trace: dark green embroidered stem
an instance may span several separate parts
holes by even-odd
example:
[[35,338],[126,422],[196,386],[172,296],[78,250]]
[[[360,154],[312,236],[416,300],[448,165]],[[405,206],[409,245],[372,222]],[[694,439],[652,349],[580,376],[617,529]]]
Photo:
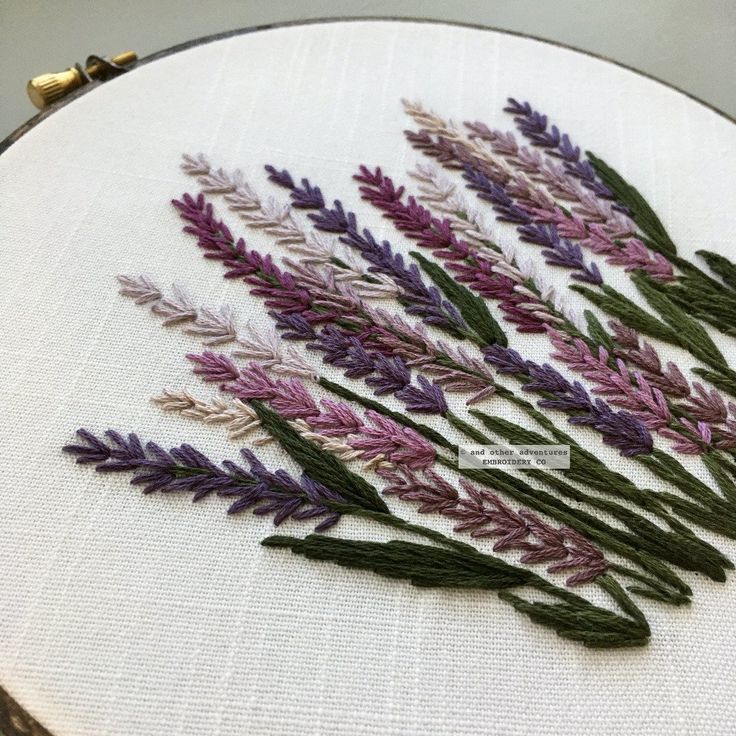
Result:
[[725,284],[736,291],[736,264],[732,263],[729,259],[719,254],[705,250],[699,250],[695,253],[702,257],[713,272],[720,276]]
[[[582,448],[575,440],[561,431],[554,436],[555,441],[570,445],[571,453],[570,469],[562,472],[576,480],[590,484],[603,492],[617,496],[655,513],[663,512],[663,507],[652,498],[650,493],[640,489],[623,476],[610,470],[595,456]],[[474,409],[469,412],[488,429],[514,444],[555,444],[552,440],[500,417],[494,416]]]
[[684,493],[708,508],[701,507],[704,514],[711,510],[712,521],[710,527],[731,538],[736,538],[736,509],[729,500],[722,497],[715,493],[705,484],[687,471],[678,460],[656,448],[650,455],[641,455],[636,458],[659,477],[677,487]]
[[680,339],[688,346],[693,355],[712,365],[721,366],[727,366],[725,359],[712,340],[705,329],[682,309],[676,305],[665,295],[660,287],[649,275],[642,271],[636,271],[631,274],[632,280],[651,307],[657,311],[668,325],[680,335]]
[[[659,218],[640,193],[621,176],[618,172],[592,153],[586,152],[592,165],[603,182],[630,211],[633,219],[645,236],[644,241],[649,248],[663,254],[678,268],[684,273],[698,279],[699,283],[706,286],[722,286],[694,264],[678,255],[676,247]],[[736,274],[736,268],[724,257],[704,251],[697,251],[706,261],[711,269],[723,277],[720,268],[729,275]]]
[[431,279],[448,299],[459,311],[469,326],[473,328],[481,339],[478,343],[481,347],[497,343],[503,346],[509,345],[504,331],[489,311],[485,301],[482,297],[475,295],[468,289],[453,278],[441,267],[426,258],[418,252],[413,251],[409,254],[419,262],[422,269]]
[[[603,493],[621,496],[659,516],[674,530],[680,532],[684,530],[712,553],[718,556],[719,564],[731,569],[733,565],[730,560],[713,547],[695,536],[692,531],[675,520],[667,510],[664,504],[672,496],[649,490],[641,489],[624,476],[607,468],[599,458],[583,448],[564,433],[560,432],[554,435],[557,441],[571,446],[571,468],[560,472],[573,479],[592,487]],[[635,458],[659,476],[705,504],[708,508],[683,500],[676,507],[688,519],[732,538],[736,527],[733,507],[685,469],[678,461],[660,450],[656,450],[650,455],[640,455]],[[522,428],[500,417],[493,417],[477,410],[469,411],[488,428],[511,442],[522,444],[553,444],[546,437]]]
[[732,463],[722,457],[718,453],[712,452],[707,452],[700,456],[703,462],[710,473],[715,480],[724,496],[733,504],[736,505],[736,484],[733,479],[731,474],[734,470]]
[[[336,511],[342,514],[348,514],[370,519],[399,530],[422,536],[441,545],[450,547],[462,553],[481,554],[475,547],[464,542],[450,538],[441,533],[426,527],[408,522],[392,514],[388,515],[375,512],[358,507],[332,503],[331,507]],[[673,591],[655,580],[637,571],[622,565],[615,565],[617,571],[621,574],[651,586],[650,588],[631,588],[632,592],[639,592],[647,597],[671,604],[678,605],[689,602],[691,592],[688,588],[685,593]],[[557,597],[562,597],[566,594],[571,595],[564,589],[558,589],[554,585]]]
[[589,347],[594,350],[599,346],[603,346],[612,355],[615,349],[615,344],[610,334],[603,326],[594,314],[589,310],[584,310],[583,313],[588,327],[588,331],[590,338],[588,342]]
[[313,479],[328,487],[336,490],[349,500],[364,508],[385,513],[389,512],[387,506],[374,487],[363,478],[349,470],[339,459],[320,449],[313,443],[306,440],[278,414],[259,401],[253,399],[250,404],[256,412],[263,427],[278,440],[287,452],[305,471]]
[[[658,515],[672,528],[681,531],[681,526],[665,508],[672,505],[660,502],[659,494],[649,489],[640,489],[625,476],[609,469],[600,459],[577,443],[575,439],[557,427],[528,401],[509,392],[508,400],[518,406],[560,443],[570,445],[576,458],[575,467],[582,468],[581,457],[589,466],[582,471],[580,481],[592,488],[608,493],[610,487],[626,488],[630,489],[634,503]],[[659,477],[672,482],[678,487],[683,484],[709,496],[719,508],[726,508],[726,517],[731,517],[736,509],[723,506],[723,500],[690,473],[667,453],[658,453],[659,460],[653,469]],[[732,537],[734,525],[729,526],[719,514],[709,514],[696,505],[684,502],[677,506],[689,522],[698,519],[698,524],[708,521],[704,527]],[[720,467],[736,474],[736,468],[720,455],[714,454]],[[542,444],[550,441],[541,437],[535,444]],[[644,455],[636,458],[645,463]],[[724,558],[727,568],[731,562]],[[518,377],[523,383],[525,378]]]
[[273,535],[262,541],[265,546],[285,548],[312,559],[330,561],[345,567],[370,570],[385,577],[409,580],[414,586],[494,590],[501,591],[518,587],[533,587],[562,601],[554,604],[531,603],[517,596],[501,598],[536,622],[553,629],[562,637],[579,641],[590,647],[605,647],[640,646],[646,644],[650,635],[650,629],[645,618],[619,585],[608,576],[601,586],[628,616],[624,617],[592,604],[579,596],[554,586],[533,572],[512,566],[492,556],[401,541],[380,542],[363,542],[309,534],[305,539]]
[[641,333],[649,335],[680,347],[687,348],[681,340],[677,332],[644,310],[635,303],[614,289],[605,284],[601,285],[600,292],[578,284],[570,284],[569,288],[585,297],[608,314],[615,317],[625,324]]
[[609,567],[609,571],[623,577],[636,581],[642,585],[635,584],[626,586],[626,590],[635,595],[669,605],[679,606],[688,605],[692,602],[690,596],[667,587],[655,579],[636,570],[620,564],[612,563]]
[[677,606],[690,604],[691,600],[688,595],[674,591],[663,585],[655,579],[643,574],[638,571],[623,565],[616,563],[609,564],[609,570],[623,577],[627,577],[643,584],[648,587],[642,587],[637,585],[627,586],[627,590],[637,595],[668,604]]
[[[710,299],[704,299],[702,294],[697,295],[678,286],[669,286],[663,291],[668,299],[694,317],[701,321],[714,327],[724,334],[730,336],[736,336],[736,328],[733,324],[736,320],[736,308],[731,314],[724,308],[713,306]],[[710,310],[721,310],[716,312]]]

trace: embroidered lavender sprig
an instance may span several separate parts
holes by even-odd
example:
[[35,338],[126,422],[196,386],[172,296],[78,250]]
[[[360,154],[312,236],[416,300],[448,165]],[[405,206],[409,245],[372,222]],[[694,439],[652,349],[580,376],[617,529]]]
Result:
[[[213,207],[200,196],[195,200],[187,195],[177,205],[183,218],[189,223],[183,230],[198,237],[198,245],[205,250],[206,256],[222,260],[228,268],[250,259],[257,266],[242,279],[253,286],[251,293],[264,299],[267,307],[276,303],[287,310],[280,312],[269,312],[285,339],[314,340],[319,336],[315,328],[319,323],[332,321],[348,332],[363,335],[370,341],[370,350],[401,357],[410,365],[421,365],[422,371],[434,377],[437,384],[452,390],[472,391],[469,402],[478,401],[493,392],[494,384],[490,374],[480,361],[469,358],[461,348],[456,350],[444,344],[434,344],[420,328],[410,326],[394,315],[370,308],[348,293],[343,298],[338,294],[313,287],[300,289],[298,302],[293,297],[293,285],[298,281],[292,273],[279,271],[270,259],[247,249],[241,238],[236,244],[228,227],[214,217]],[[260,263],[266,263],[269,270],[257,269]],[[344,293],[344,287],[336,285],[335,290]],[[230,268],[225,276],[232,276],[234,268]],[[282,290],[286,295],[275,302]],[[319,281],[319,274],[315,271],[314,280]],[[274,276],[273,271],[279,272],[279,279]]]
[[[466,481],[460,481],[469,498],[461,499],[456,489],[430,469],[435,463],[437,455],[429,444],[414,432],[372,411],[365,412],[368,425],[346,404],[323,399],[321,411],[309,397],[305,386],[296,381],[274,381],[255,363],[245,372],[240,372],[222,356],[206,353],[190,357],[197,365],[195,371],[207,381],[222,381],[239,374],[235,383],[223,385],[223,389],[249,400],[258,399],[266,402],[281,414],[305,438],[344,461],[361,459],[392,484],[383,492],[398,495],[406,500],[422,500],[426,512],[430,490],[454,498],[454,503],[435,510],[460,521],[456,531],[473,530],[473,536],[494,536],[506,529],[505,538],[496,543],[493,550],[520,549],[525,553],[520,561],[529,563],[557,560],[548,570],[554,572],[583,567],[566,581],[569,586],[593,580],[608,569],[605,559],[597,548],[571,529],[556,530],[527,510],[514,511],[490,491],[479,490]],[[167,392],[154,399],[165,410],[174,411],[203,422],[226,422],[231,431],[234,417],[242,418],[241,406],[248,408],[251,419],[249,428],[260,426],[254,411],[237,398],[232,408],[220,400],[211,404],[196,399],[186,392]],[[517,544],[511,544],[511,524],[516,524]],[[431,485],[421,481],[416,473],[423,469]]]
[[[462,169],[469,186],[477,191],[479,197],[491,203],[499,220],[518,225],[521,236],[525,239],[525,227],[534,231],[533,224],[548,224],[555,237],[545,237],[544,231],[534,233],[542,245],[553,248],[556,237],[576,239],[596,252],[609,255],[608,262],[625,265],[628,270],[640,269],[649,273],[653,278],[663,281],[672,280],[672,266],[662,254],[651,254],[639,240],[619,245],[615,238],[629,234],[630,228],[611,213],[609,203],[604,212],[585,208],[592,202],[582,200],[569,216],[552,201],[537,194],[529,196],[528,191],[535,191],[535,187],[523,179],[523,172],[515,177],[521,177],[521,183],[509,189],[508,181],[515,176],[504,164],[478,142],[468,138],[438,116],[425,110],[417,103],[405,103],[405,110],[425,129],[417,133],[405,131],[412,146],[435,158],[443,165]],[[607,229],[599,228],[595,233],[591,232],[587,221],[575,216],[576,211],[587,219],[607,221]],[[536,242],[533,234],[530,242]]]
[[[700,383],[693,384],[698,395],[680,406],[699,422],[696,430],[687,418],[680,421],[674,416],[664,390],[650,383],[642,371],[630,372],[620,357],[615,362],[615,368],[611,367],[612,357],[604,347],[599,347],[597,354],[591,351],[584,341],[577,339],[571,341],[556,331],[550,329],[550,337],[556,351],[552,355],[583,375],[592,383],[593,392],[606,397],[610,403],[626,409],[642,420],[649,429],[673,440],[676,451],[686,454],[700,454],[706,451],[712,440],[711,426],[707,422],[723,422],[727,421],[728,411],[724,401],[716,391],[708,392]],[[669,390],[670,395],[690,395],[689,385],[677,368],[673,365],[667,366],[666,373],[662,372],[657,353],[648,343],[644,343],[643,351],[629,351],[642,362],[659,369],[655,375],[660,386]],[[734,445],[728,435],[719,444],[724,449],[733,449]],[[706,433],[710,439],[704,444],[702,440]],[[619,325],[618,332],[623,334]]]
[[338,522],[341,516],[328,506],[328,502],[345,502],[340,495],[313,480],[304,474],[298,481],[283,470],[269,471],[250,450],[244,449],[240,452],[248,464],[248,469],[226,459],[220,467],[191,445],[185,444],[166,451],[154,442],[142,443],[134,433],[126,437],[113,430],[106,431],[103,437],[98,437],[87,430],[81,428],[77,433],[81,443],[64,446],[64,451],[75,456],[77,463],[94,465],[98,472],[133,472],[130,484],[142,486],[144,493],[161,492],[183,492],[192,494],[193,502],[212,494],[231,500],[228,513],[232,515],[252,508],[254,514],[272,516],[274,525],[278,526],[288,519],[301,520],[321,519],[314,531],[324,531]]
[[335,282],[330,273],[322,274],[314,268],[304,266],[301,270],[300,277],[310,282],[311,290],[304,287],[295,274],[278,268],[269,254],[264,256],[254,249],[248,249],[242,237],[236,240],[225,223],[215,218],[213,207],[200,194],[196,199],[185,193],[181,200],[171,201],[188,224],[183,230],[197,237],[198,246],[204,251],[206,258],[221,261],[227,270],[224,277],[241,279],[252,287],[251,294],[263,298],[266,306],[277,312],[290,328],[296,328],[305,322],[312,325],[335,320],[352,325],[361,326],[362,304],[356,294],[346,285]]
[[[689,472],[672,456],[655,448],[648,428],[640,419],[627,411],[613,411],[605,401],[592,398],[580,382],[570,382],[550,365],[540,365],[523,359],[517,352],[501,346],[492,346],[485,350],[486,360],[495,365],[499,372],[515,375],[523,381],[523,390],[542,394],[543,398],[538,401],[538,406],[560,410],[569,414],[568,423],[592,427],[602,435],[604,443],[620,449],[622,455],[633,457],[663,479],[670,482],[697,503],[711,519],[706,522],[704,515],[698,523],[707,523],[728,536],[736,534],[736,510],[731,493],[721,497],[698,478]],[[685,426],[700,442],[708,444],[711,440],[709,430],[684,420]],[[673,509],[693,519],[688,510],[669,493],[665,498]],[[661,406],[654,395],[651,399],[653,411],[662,411]]]
[[571,587],[589,582],[606,572],[609,566],[602,552],[584,537],[568,527],[555,528],[528,510],[512,508],[497,495],[488,489],[482,489],[463,479],[459,483],[466,495],[461,495],[457,488],[437,473],[428,469],[422,478],[412,470],[406,468],[382,473],[389,484],[382,493],[397,496],[404,500],[419,504],[419,513],[438,513],[458,521],[454,531],[468,533],[475,538],[493,537],[497,539],[492,547],[494,551],[518,550],[522,552],[520,560],[524,564],[553,563],[546,569],[551,573],[575,570],[574,574],[567,578],[566,585]]
[[[406,306],[408,313],[418,316],[427,324],[443,329],[455,337],[475,337],[454,305],[443,299],[437,288],[426,286],[416,265],[406,266],[402,255],[394,253],[389,242],[385,241],[379,244],[367,228],[359,232],[355,213],[345,211],[340,201],[335,200],[332,208],[309,206],[319,212],[308,214],[317,230],[339,234],[341,242],[358,252],[370,265],[369,272],[387,275],[400,289],[400,299]],[[308,180],[304,179],[301,187],[295,186],[290,174],[286,171],[278,172],[273,166],[266,166],[270,180],[290,190],[292,199],[306,209],[305,192],[309,192],[311,187]]]
[[644,424],[631,414],[623,411],[615,412],[603,400],[591,398],[580,382],[571,383],[550,365],[540,365],[523,359],[517,351],[499,346],[491,346],[484,351],[488,362],[495,366],[499,373],[525,376],[529,379],[523,384],[523,391],[544,393],[550,397],[539,400],[539,406],[551,408],[574,414],[567,420],[572,424],[590,426],[602,434],[604,443],[620,450],[622,455],[629,457],[652,452],[653,446],[652,437]]
[[598,177],[590,162],[582,156],[580,148],[572,143],[568,135],[560,132],[556,125],[548,127],[548,117],[534,110],[528,102],[519,102],[513,98],[508,98],[508,104],[503,110],[512,114],[521,134],[531,141],[533,145],[547,149],[550,154],[559,158],[567,172],[581,181],[582,185],[597,197],[608,200],[615,200],[615,195]]
[[[238,399],[227,401],[217,396],[208,401],[198,398],[186,390],[174,391],[167,390],[152,399],[162,410],[179,413],[183,416],[197,420],[207,424],[220,424],[226,428],[230,439],[238,440],[260,426],[260,422],[255,411],[247,404]],[[255,440],[252,444],[265,444],[270,438],[264,440]]]
[[[661,262],[674,264],[682,273],[671,286],[659,285],[661,294],[696,317],[714,326],[726,334],[732,334],[733,322],[736,317],[736,295],[724,284],[708,275],[692,262],[678,255],[676,246],[660,219],[639,192],[603,160],[587,150],[585,159],[581,156],[579,147],[573,145],[567,136],[554,135],[546,139],[547,117],[535,111],[529,104],[511,100],[507,110],[512,113],[524,134],[536,130],[541,136],[538,143],[533,137],[534,144],[547,148],[563,160],[564,165],[570,174],[578,177],[593,190],[599,202],[602,195],[598,184],[611,193],[618,209],[628,212],[632,216],[617,229],[610,219],[603,218],[607,231],[614,237],[625,229],[632,234],[637,228],[644,236],[623,242],[624,250],[629,250],[635,258],[644,258],[649,249],[653,250]],[[556,212],[557,218],[564,217],[565,213]]]
[[[689,299],[673,297],[663,283],[658,283],[656,279],[662,277],[666,280],[672,278],[662,271],[662,258],[657,254],[645,264],[639,258],[644,250],[636,243],[631,243],[629,249],[622,245],[615,258],[632,257],[632,279],[640,292],[661,318],[656,318],[611,287],[602,283],[597,291],[580,284],[570,285],[571,289],[583,295],[610,315],[620,319],[640,331],[685,349],[709,367],[692,369],[697,373],[736,397],[736,371],[731,370],[723,355],[704,329],[687,313],[688,304],[697,306],[692,313],[703,320],[702,300],[699,293],[691,293]],[[435,142],[426,130],[419,134],[406,133],[413,145],[436,157],[442,162],[455,161],[466,169],[466,174],[470,175],[470,169],[483,175],[475,178],[483,184],[484,180],[494,183],[494,170],[477,157],[469,154],[465,143],[458,143],[459,135],[451,130],[452,140],[440,137]],[[697,276],[701,291],[708,291],[715,300],[707,320],[728,333],[734,320],[724,321],[724,314],[731,314],[736,320],[736,297],[713,296],[713,290],[719,286],[707,277]],[[677,265],[692,274],[692,269],[677,258]],[[437,127],[446,124],[437,117]],[[516,207],[512,215],[518,214],[522,208]],[[733,304],[726,304],[724,300],[734,299]],[[642,198],[636,193],[637,203]]]
[[[109,430],[106,442],[83,429],[78,433],[83,443],[64,448],[80,462],[95,465],[100,472],[133,471],[133,484],[144,486],[144,491],[190,491],[196,500],[212,493],[237,498],[228,511],[233,514],[250,507],[258,514],[272,514],[276,525],[290,518],[299,520],[328,515],[319,526],[333,525],[339,517],[339,510],[366,515],[375,522],[431,540],[434,546],[402,542],[370,543],[311,535],[305,539],[273,535],[262,542],[269,547],[289,547],[293,552],[351,567],[372,569],[385,576],[404,578],[424,587],[464,587],[499,590],[502,599],[543,625],[553,627],[559,634],[593,646],[643,645],[651,633],[644,617],[617,582],[602,574],[597,581],[625,613],[626,618],[600,608],[528,571],[511,565],[425,527],[411,524],[390,513],[381,500],[379,509],[368,505],[347,505],[335,486],[345,486],[351,497],[361,501],[380,500],[372,486],[304,440],[295,440],[281,420],[266,408],[257,407],[260,418],[280,440],[291,456],[323,477],[320,461],[326,461],[333,473],[325,485],[306,472],[299,482],[282,471],[271,472],[249,451],[243,451],[251,467],[246,469],[226,460],[222,469],[192,447],[186,444],[166,452],[153,442],[143,446],[134,434],[126,438]],[[537,590],[562,603],[541,605],[504,591],[509,588]]]
[[[237,343],[238,348],[233,351],[233,355],[257,360],[267,367],[271,367],[277,372],[310,378],[314,373],[314,367],[294,348],[283,345],[273,329],[256,329],[249,325],[240,328],[236,322],[232,305],[223,304],[216,308],[195,304],[193,298],[187,294],[187,298],[189,306],[186,312],[173,312],[174,320],[164,319],[163,324],[187,324],[182,330],[187,334],[197,337],[207,346],[217,346],[233,342]],[[119,292],[134,299],[138,304],[142,303],[128,285],[141,283],[143,278],[147,286],[155,290],[156,297],[148,297],[144,303],[151,304],[151,312],[162,317],[171,307],[173,300],[165,295],[164,290],[154,284],[148,277],[138,276],[117,276],[123,287]],[[315,337],[314,331],[308,326],[307,339]],[[165,309],[160,306],[164,301],[170,306]],[[179,293],[186,293],[183,287],[179,286]]]
[[596,221],[606,219],[610,225],[615,221],[619,223],[619,232],[631,232],[630,221],[609,200],[597,198],[591,190],[583,187],[579,179],[570,173],[562,161],[544,155],[536,148],[529,148],[519,145],[513,133],[490,128],[481,121],[467,122],[463,124],[468,131],[468,137],[471,141],[479,139],[488,144],[493,152],[509,165],[510,169],[522,172],[535,182],[543,184],[552,197],[565,201],[575,203],[577,213],[589,220]]
[[400,426],[391,420],[375,412],[365,412],[369,423],[364,423],[344,404],[326,403],[327,413],[321,410],[303,383],[297,378],[273,380],[258,363],[251,363],[245,371],[241,371],[227,356],[207,351],[201,354],[191,354],[187,356],[195,365],[194,372],[205,381],[222,384],[222,390],[243,401],[262,400],[287,420],[300,420],[306,423],[311,431],[327,432],[330,437],[344,435],[346,444],[362,459],[395,464],[408,463],[410,467],[422,468],[434,461],[436,454],[431,444],[411,429]]
[[[554,355],[594,382],[594,392],[614,398],[613,403],[631,411],[642,420],[649,429],[663,432],[664,436],[674,437],[678,451],[703,452],[702,446],[692,441],[692,432],[687,424],[678,426],[678,431],[669,428],[675,423],[663,394],[659,389],[653,389],[639,373],[631,374],[619,358],[615,371],[609,366],[610,354],[601,346],[596,357],[583,338],[564,335],[553,328],[548,321],[539,320],[540,326],[548,331],[553,346],[557,351]],[[483,296],[498,296],[499,290],[480,283],[478,277],[467,277],[466,272],[477,267],[478,259],[482,257],[466,243],[458,240],[450,228],[447,220],[439,220],[410,197],[407,206],[402,201],[403,187],[396,188],[391,179],[382,174],[380,168],[373,172],[362,166],[356,178],[362,185],[360,189],[362,196],[380,209],[395,223],[397,228],[423,246],[433,249],[433,254],[448,261],[450,269],[458,273],[458,281],[468,281]],[[509,302],[501,302],[501,309],[508,308]],[[511,292],[512,297],[519,297],[518,292]],[[698,427],[698,431],[701,435],[704,428]],[[457,260],[464,264],[458,267]]]
[[285,246],[289,251],[298,255],[304,264],[329,264],[337,280],[349,283],[362,298],[379,298],[396,295],[397,287],[385,275],[377,274],[367,278],[353,261],[336,258],[334,241],[317,232],[306,233],[295,220],[288,204],[280,204],[271,199],[263,200],[258,196],[251,184],[244,179],[241,171],[228,172],[223,169],[214,169],[207,158],[201,153],[196,156],[183,155],[182,169],[197,180],[203,192],[223,195],[230,209],[238,214],[249,227],[263,231],[274,237],[276,243]]
[[[433,255],[447,262],[449,270],[455,273],[458,281],[466,284],[483,297],[500,300],[500,308],[508,321],[515,323],[519,332],[542,332],[549,323],[571,322],[549,303],[551,293],[547,291],[545,300],[537,291],[534,284],[512,263],[493,256],[457,238],[448,219],[439,219],[410,196],[406,205],[403,201],[404,188],[395,186],[392,180],[378,168],[373,172],[361,165],[360,172],[353,177],[361,184],[360,190],[363,198],[378,208],[409,238],[417,241],[418,245],[432,250]],[[559,250],[553,257],[557,258],[563,251]]]
[[[429,473],[433,464],[440,461],[447,467],[455,467],[455,460],[421,451],[426,445],[416,445],[417,435],[403,431],[391,420],[379,423],[375,412],[366,412],[366,416],[376,426],[366,429],[364,422],[346,405],[323,401],[324,408],[318,416],[314,414],[314,402],[304,401],[301,391],[296,399],[297,411],[286,409],[291,417],[301,412],[307,419],[289,419],[289,424],[304,438],[344,461],[357,459],[368,460],[366,467],[372,467],[383,477],[394,477],[396,473],[411,472],[422,469]],[[669,572],[666,576],[661,568],[655,572],[683,592],[675,593],[635,571],[617,564],[615,571],[653,587],[637,591],[671,602],[682,602],[681,597],[689,593]],[[288,402],[289,385],[270,382],[261,374],[250,378],[253,388],[249,395],[266,397],[279,393],[282,407]],[[525,496],[538,508],[554,515],[560,511],[560,505],[550,506],[539,501],[547,495],[543,492],[536,492],[534,496]],[[500,472],[493,481],[516,498],[526,485],[510,488],[505,478],[511,477]],[[611,541],[614,550],[641,563],[636,552],[621,545],[620,541]],[[591,531],[602,540],[610,539],[596,530]],[[177,402],[171,408],[181,412],[181,402]],[[218,360],[216,372],[220,378],[221,368]],[[481,481],[488,485],[489,479],[483,475]],[[196,419],[202,420],[202,416],[192,415]],[[575,516],[566,515],[570,522]],[[346,435],[357,435],[348,440]],[[613,506],[607,506],[608,511],[613,511]],[[688,557],[691,563],[694,557]]]

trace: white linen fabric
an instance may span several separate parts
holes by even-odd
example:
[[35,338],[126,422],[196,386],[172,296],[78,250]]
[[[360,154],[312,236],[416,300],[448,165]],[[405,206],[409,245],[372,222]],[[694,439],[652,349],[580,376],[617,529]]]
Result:
[[[262,165],[269,162],[318,183],[328,199],[339,198],[400,251],[412,246],[360,198],[351,176],[360,164],[377,165],[414,191],[406,171],[423,158],[411,149],[400,132],[408,126],[399,98],[419,99],[444,116],[511,130],[513,121],[501,111],[507,95],[529,100],[581,144],[599,154],[637,185],[662,218],[684,256],[704,247],[734,257],[736,222],[736,125],[673,90],[616,66],[561,48],[504,34],[435,24],[373,21],[309,25],[257,32],[191,48],[135,70],[68,105],[26,135],[0,157],[0,294],[5,322],[0,349],[2,479],[0,489],[0,683],[57,736],[141,736],[273,734],[722,734],[731,733],[736,712],[732,671],[736,636],[736,580],[721,585],[692,576],[694,604],[681,610],[643,603],[653,628],[652,643],[641,650],[594,652],[560,640],[488,594],[425,590],[258,546],[272,530],[269,519],[226,515],[224,502],[213,497],[194,507],[186,497],[143,496],[122,477],[99,476],[59,453],[78,427],[132,431],[170,446],[187,440],[216,459],[236,457],[239,447],[220,430],[162,412],[148,400],[163,388],[188,388],[202,397],[213,393],[194,378],[183,355],[202,345],[117,294],[116,273],[148,273],[164,287],[178,280],[204,303],[232,302],[241,323],[268,324],[261,307],[241,283],[225,282],[219,264],[204,261],[168,200],[197,186],[179,170],[180,154],[204,151],[216,166],[240,167],[261,193],[286,198],[266,180]],[[614,468],[643,484],[656,484],[639,466],[602,446],[596,435],[576,433]],[[550,348],[543,336],[521,336],[509,330],[512,346],[542,362]],[[270,239],[247,230],[216,198],[217,211],[256,248],[270,249]],[[368,525],[344,521],[342,535],[381,539],[387,535]],[[608,282],[637,298],[621,267],[604,267]],[[268,465],[294,468],[272,444],[259,452]],[[684,369],[694,364],[687,354],[656,344]],[[711,331],[728,358],[736,356],[735,342]],[[490,401],[487,409],[527,423],[508,406]],[[517,241],[512,228],[495,226],[500,243]],[[565,275],[543,267],[547,276],[564,288]],[[735,558],[736,544],[708,537]],[[419,518],[399,501],[390,502],[406,517]],[[533,247],[520,245],[518,251],[543,262]],[[286,528],[303,536],[310,527],[294,523]],[[432,517],[423,520],[439,529],[452,527]]]

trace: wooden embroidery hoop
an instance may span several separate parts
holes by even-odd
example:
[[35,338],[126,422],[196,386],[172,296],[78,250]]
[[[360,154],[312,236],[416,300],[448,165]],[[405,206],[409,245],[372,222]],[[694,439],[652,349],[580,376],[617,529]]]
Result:
[[[267,30],[315,25],[320,24],[377,21],[395,23],[421,23],[493,32],[522,38],[582,54],[588,57],[604,61],[658,83],[696,102],[732,123],[736,124],[736,118],[730,115],[692,94],[654,76],[602,55],[559,42],[528,34],[485,25],[411,17],[362,16],[358,17],[334,17],[275,23],[237,29],[201,37],[159,51],[142,58],[136,66],[148,64],[190,48],[229,38]],[[54,736],[23,708],[0,684],[0,736]],[[0,156],[24,135],[63,107],[105,83],[93,80],[35,115],[0,142]]]

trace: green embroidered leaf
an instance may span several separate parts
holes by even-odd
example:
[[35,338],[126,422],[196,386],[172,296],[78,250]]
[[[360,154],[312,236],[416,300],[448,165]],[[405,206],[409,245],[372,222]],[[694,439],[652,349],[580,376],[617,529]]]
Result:
[[736,484],[730,474],[732,465],[715,453],[711,452],[706,452],[700,457],[715,480],[719,488],[726,498],[733,503],[736,503]]
[[729,369],[723,369],[716,372],[715,371],[699,367],[693,367],[692,372],[701,377],[711,382],[715,387],[736,397],[736,372]]
[[661,316],[668,325],[679,333],[680,339],[693,355],[707,362],[713,362],[726,366],[726,361],[704,328],[671,300],[667,296],[663,286],[654,281],[649,275],[641,271],[637,271],[631,274],[632,280],[646,300]]
[[667,256],[673,256],[677,255],[677,249],[657,215],[637,189],[631,185],[615,170],[604,161],[587,150],[586,155],[601,180],[613,193],[621,204],[627,207],[630,211],[633,219],[648,239],[646,244],[651,248]]
[[531,602],[512,594],[499,594],[502,599],[537,623],[553,629],[562,637],[582,642],[585,646],[606,648],[646,645],[650,632],[646,619],[617,582],[609,574],[599,583],[627,616],[622,616],[593,604],[581,597],[547,583],[530,571],[512,566],[490,555],[437,548],[432,546],[401,541],[379,542],[365,542],[311,534],[303,539],[275,535],[262,540],[264,546],[289,549],[294,553],[316,560],[329,561],[348,568],[370,570],[384,577],[408,580],[417,587],[480,589],[502,591],[515,587],[531,586],[560,599],[558,603]]
[[263,427],[278,440],[287,453],[302,467],[309,477],[346,498],[360,507],[388,514],[388,508],[374,487],[363,478],[352,472],[337,458],[305,439],[278,414],[259,401],[254,400],[249,403],[257,413]]
[[588,328],[588,333],[590,337],[596,344],[604,347],[610,354],[616,348],[610,335],[597,318],[589,309],[583,312]]
[[628,326],[644,334],[661,339],[666,342],[684,347],[677,332],[661,321],[644,310],[635,303],[614,289],[605,284],[601,286],[602,293],[578,284],[572,284],[568,288],[582,295],[609,315],[615,317]]
[[266,546],[288,547],[295,553],[304,555],[308,558],[331,561],[346,567],[371,570],[385,577],[408,579],[414,586],[427,587],[470,588],[496,590],[526,585],[536,577],[532,571],[512,566],[497,558],[475,552],[467,552],[404,541],[366,542],[312,534],[303,539],[275,535],[264,539],[262,544]]
[[439,265],[428,260],[420,253],[413,251],[409,254],[419,262],[422,269],[438,287],[449,301],[457,308],[467,323],[481,339],[487,345],[493,344],[508,345],[507,335],[489,311],[484,299],[475,295],[467,288],[455,280]]
[[704,259],[711,270],[723,279],[724,283],[736,290],[736,264],[720,254],[705,250],[699,250],[695,253]]

